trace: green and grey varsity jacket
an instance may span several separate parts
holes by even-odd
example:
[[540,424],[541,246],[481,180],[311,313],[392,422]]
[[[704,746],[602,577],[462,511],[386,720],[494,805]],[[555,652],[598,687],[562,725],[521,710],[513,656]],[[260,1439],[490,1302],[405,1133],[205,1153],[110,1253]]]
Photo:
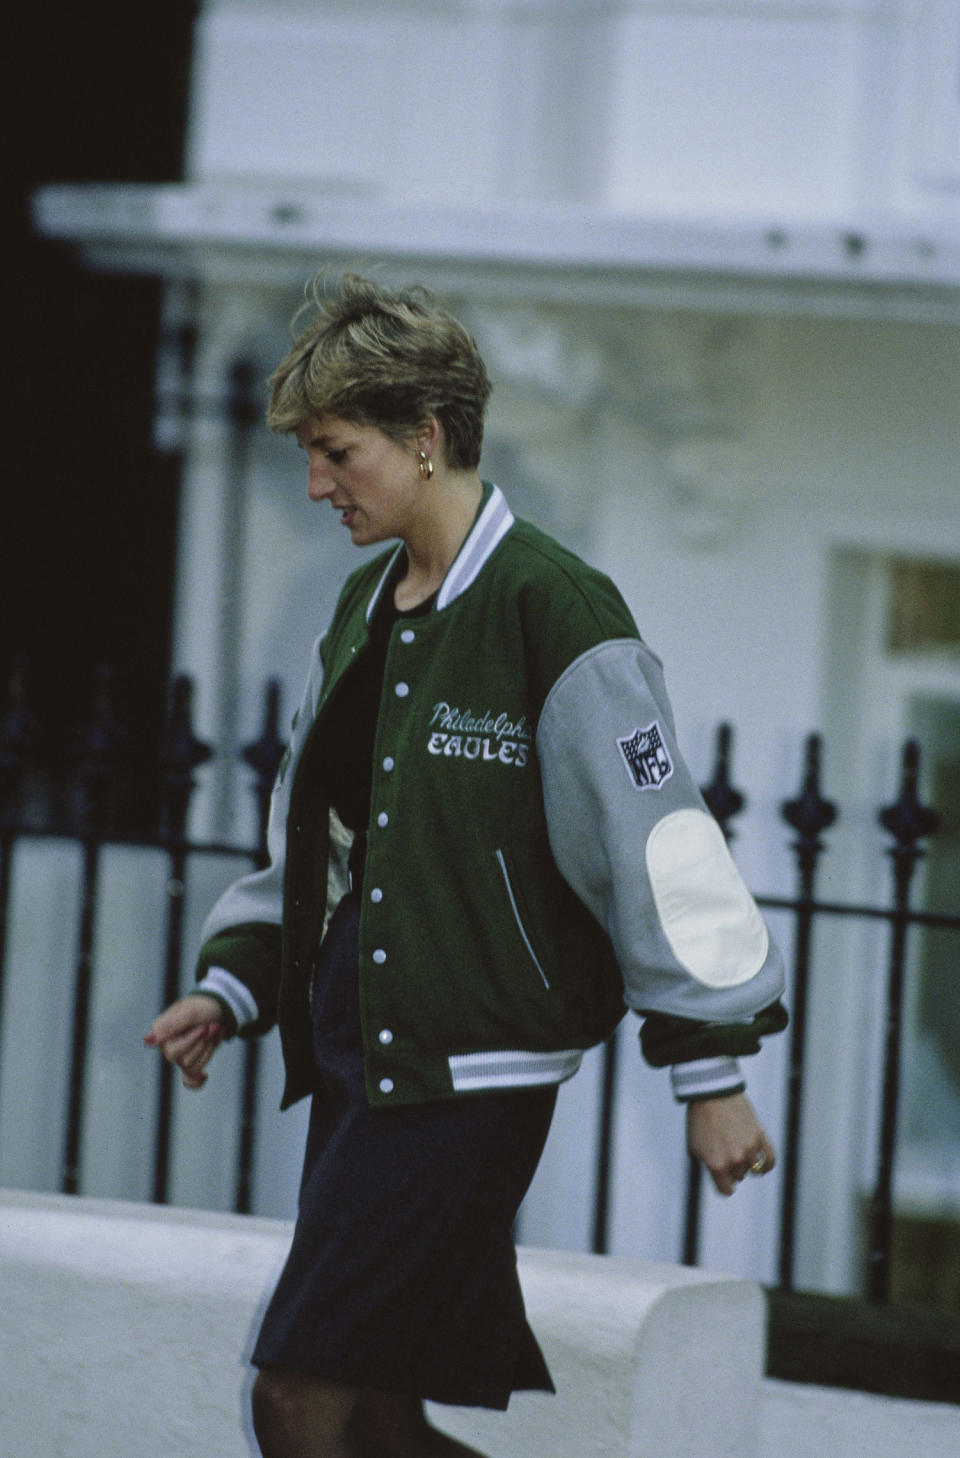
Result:
[[[729,1092],[743,1086],[735,1055],[758,1050],[760,1035],[784,1026],[782,961],[678,750],[660,663],[641,640],[626,605],[610,580],[511,513],[499,489],[487,485],[481,509],[427,616],[395,623],[389,642],[377,728],[360,927],[360,1000],[369,1104],[407,1104],[492,1089],[558,1082],[574,1073],[585,1049],[606,1038],[629,1006],[644,1017],[642,1041],[650,1062],[671,1065],[678,1098]],[[279,1025],[286,1066],[285,1107],[312,1089],[310,978],[329,916],[346,889],[350,837],[326,803],[311,750],[328,706],[369,644],[368,622],[394,568],[399,547],[363,565],[347,579],[329,630],[315,646],[307,684],[273,795],[268,837],[269,867],[239,879],[217,902],[204,926],[198,985],[226,1001],[244,1035]]]

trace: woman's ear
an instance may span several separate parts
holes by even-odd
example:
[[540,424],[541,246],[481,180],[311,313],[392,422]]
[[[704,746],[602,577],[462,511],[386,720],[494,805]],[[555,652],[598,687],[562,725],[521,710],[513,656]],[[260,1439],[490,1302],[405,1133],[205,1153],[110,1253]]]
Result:
[[443,431],[439,421],[434,417],[428,417],[417,429],[414,440],[415,450],[424,452],[431,459],[439,453],[443,438]]

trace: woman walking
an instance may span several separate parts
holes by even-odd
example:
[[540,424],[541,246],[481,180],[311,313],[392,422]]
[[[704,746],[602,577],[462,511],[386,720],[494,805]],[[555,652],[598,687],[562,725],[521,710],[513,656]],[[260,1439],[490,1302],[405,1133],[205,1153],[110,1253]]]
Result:
[[158,1016],[148,1036],[196,1089],[221,1038],[280,1029],[286,1070],[284,1105],[313,1098],[294,1244],[255,1345],[254,1425],[265,1458],[422,1458],[472,1451],[426,1425],[422,1400],[505,1408],[513,1391],[553,1386],[525,1316],[510,1231],[547,1137],[557,1087],[630,1008],[642,1017],[641,1041],[649,1062],[670,1068],[676,1096],[687,1103],[688,1144],[724,1193],[774,1164],[774,1151],[746,1098],[738,1059],[784,1025],[781,960],[679,753],[661,670],[613,583],[511,512],[504,494],[477,474],[489,380],[473,339],[424,290],[393,291],[350,275],[326,298],[271,379],[270,427],[295,436],[307,459],[310,499],[331,506],[354,544],[395,543],[348,577],[327,632],[318,641],[271,807],[268,869],[243,877],[221,897],[205,924],[196,990]]

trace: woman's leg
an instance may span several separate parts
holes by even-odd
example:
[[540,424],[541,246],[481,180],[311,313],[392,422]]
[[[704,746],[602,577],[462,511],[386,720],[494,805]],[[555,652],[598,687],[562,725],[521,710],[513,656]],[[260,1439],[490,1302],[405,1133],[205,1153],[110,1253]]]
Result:
[[346,1432],[359,1396],[357,1388],[286,1368],[272,1366],[261,1369],[254,1385],[252,1398],[254,1429],[264,1458],[351,1458],[351,1449],[347,1446]]
[[359,1396],[348,1425],[348,1458],[484,1458],[479,1452],[438,1431],[427,1422],[421,1401],[414,1397],[384,1393],[365,1389]]

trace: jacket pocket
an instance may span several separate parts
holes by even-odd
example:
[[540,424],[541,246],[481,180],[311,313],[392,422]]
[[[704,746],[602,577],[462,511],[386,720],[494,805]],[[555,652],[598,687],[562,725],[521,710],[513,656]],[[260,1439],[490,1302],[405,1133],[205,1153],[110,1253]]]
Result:
[[509,901],[515,924],[530,957],[546,989],[549,990],[551,985],[533,945],[524,922],[514,879],[511,874],[506,855],[502,849],[497,849],[495,854]]

